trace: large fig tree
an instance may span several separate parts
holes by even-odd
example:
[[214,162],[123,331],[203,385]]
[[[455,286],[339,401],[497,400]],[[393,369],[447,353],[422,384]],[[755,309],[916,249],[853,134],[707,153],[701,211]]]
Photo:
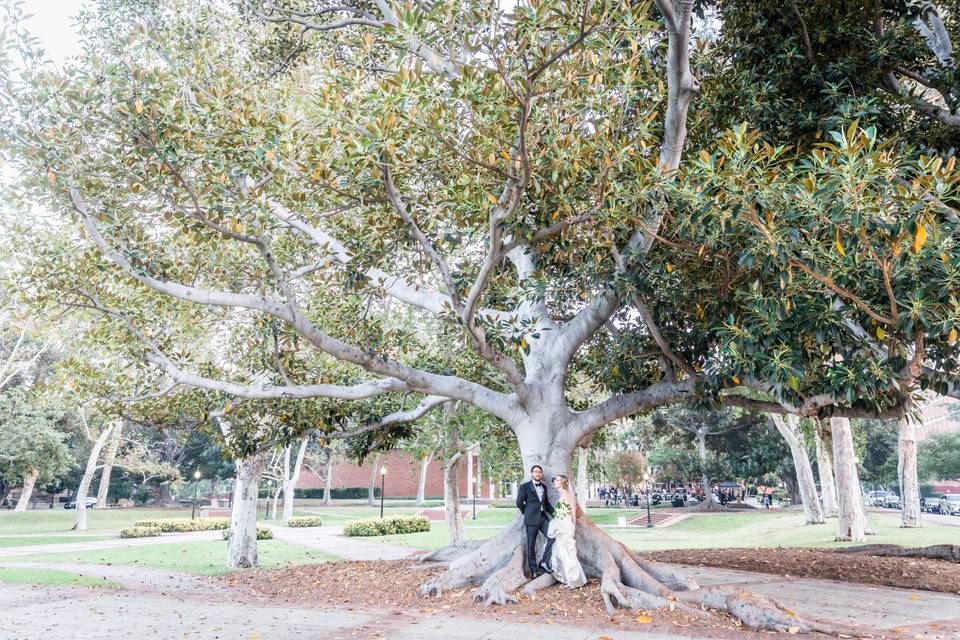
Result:
[[[605,424],[655,407],[689,400],[800,415],[897,416],[909,410],[913,392],[926,386],[955,395],[960,278],[954,161],[891,139],[870,122],[847,121],[816,142],[791,148],[749,125],[710,124],[711,103],[696,104],[699,66],[720,82],[726,58],[715,45],[716,16],[694,21],[692,0],[647,3],[531,1],[503,11],[495,3],[285,2],[200,3],[104,0],[83,19],[86,54],[60,71],[46,66],[12,14],[7,32],[21,36],[0,57],[2,152],[18,173],[16,194],[62,219],[63,231],[46,258],[24,275],[29,296],[81,300],[138,343],[140,356],[169,382],[240,398],[358,400],[415,393],[421,404],[398,413],[409,419],[447,401],[467,402],[501,419],[515,433],[524,465],[570,475],[572,451]],[[581,516],[577,524],[578,549],[588,575],[599,577],[607,607],[720,607],[757,628],[820,628],[742,593],[704,588],[644,561]],[[278,322],[328,366],[279,377],[271,359],[204,369],[191,352],[190,331],[243,322]],[[523,582],[519,520],[490,542],[451,561],[448,571],[422,585],[424,595],[476,583],[481,601],[504,603]],[[478,365],[448,368],[415,352],[423,337],[451,330]],[[577,370],[596,382],[606,399],[589,405],[570,401],[566,386]],[[415,338],[365,328],[368,317],[416,317]]]

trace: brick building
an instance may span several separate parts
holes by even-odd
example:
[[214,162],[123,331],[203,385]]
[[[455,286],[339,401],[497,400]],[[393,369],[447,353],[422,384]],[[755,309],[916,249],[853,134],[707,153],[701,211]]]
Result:
[[[376,486],[381,486],[380,468],[386,466],[385,497],[416,497],[421,463],[404,450],[393,450],[379,457],[371,456],[360,466],[345,461],[333,466],[332,488],[368,487],[376,463]],[[511,490],[509,485],[498,490],[497,481],[484,476],[478,448],[474,448],[468,456],[464,456],[460,462],[460,497],[472,498],[474,485],[480,489],[477,494],[477,498],[492,499],[498,497],[497,493],[509,495]],[[435,459],[428,464],[425,486],[425,498],[438,498],[443,496],[443,475],[442,462]],[[322,479],[304,468],[298,488],[322,488],[324,484]],[[468,481],[471,476],[475,477],[475,484]]]

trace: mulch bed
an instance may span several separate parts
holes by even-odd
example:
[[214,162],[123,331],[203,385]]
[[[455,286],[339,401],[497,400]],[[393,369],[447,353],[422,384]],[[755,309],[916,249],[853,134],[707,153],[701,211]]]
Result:
[[841,554],[828,549],[808,548],[731,548],[727,549],[679,549],[641,554],[652,560],[698,566],[745,570],[782,576],[813,578],[960,594],[960,563],[919,558],[897,557],[881,557],[862,554]]
[[311,604],[318,607],[331,606],[347,609],[387,609],[398,615],[405,614],[423,616],[438,615],[481,616],[513,623],[556,624],[620,630],[680,633],[702,638],[748,638],[754,635],[741,630],[738,621],[728,616],[716,616],[713,620],[679,611],[617,611],[612,615],[607,615],[599,590],[599,581],[593,580],[577,591],[553,586],[528,599],[518,592],[519,604],[488,608],[472,600],[472,587],[451,591],[438,598],[422,598],[417,593],[418,586],[438,571],[416,570],[417,561],[394,561],[348,561],[239,572],[218,578],[256,598],[276,603]]

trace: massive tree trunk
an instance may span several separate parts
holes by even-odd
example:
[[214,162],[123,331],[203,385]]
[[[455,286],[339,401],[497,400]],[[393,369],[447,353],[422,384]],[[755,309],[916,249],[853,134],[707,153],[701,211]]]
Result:
[[235,460],[236,474],[232,503],[227,562],[227,567],[233,569],[254,567],[257,563],[257,546],[256,542],[257,510],[260,478],[267,460],[267,453],[259,452],[249,457]]
[[790,448],[796,472],[796,479],[804,511],[806,524],[823,524],[825,521],[817,493],[812,469],[806,448],[801,439],[802,435],[799,430],[799,419],[795,416],[781,416],[774,414],[773,419],[777,429]]
[[14,510],[16,512],[24,512],[28,509],[30,500],[39,474],[39,469],[33,469],[29,474],[25,476],[20,496]]
[[814,433],[817,461],[818,475],[820,482],[820,493],[822,501],[823,513],[826,518],[838,517],[838,502],[832,462],[832,449],[829,445],[831,439],[829,430],[825,430],[823,424],[818,419],[815,424]]
[[901,526],[907,528],[921,527],[920,493],[917,466],[917,454],[918,426],[914,421],[905,417],[900,420],[898,456],[898,474],[901,496]]
[[[819,630],[829,633],[850,632],[845,629],[802,618],[769,600],[727,587],[700,588],[696,582],[671,567],[639,559],[621,543],[613,539],[595,524],[574,504],[578,556],[588,577],[600,579],[601,594],[610,613],[617,606],[630,609],[682,608],[696,616],[710,616],[702,607],[725,611],[736,617],[749,627],[760,629],[806,631]],[[419,588],[422,596],[436,596],[443,592],[475,585],[474,599],[491,606],[517,602],[513,592],[525,584],[524,593],[529,594],[556,582],[548,573],[528,583],[523,573],[524,534],[522,516],[518,516],[493,539],[474,549],[446,549],[423,556],[426,561],[438,561],[448,566],[446,571],[429,579]],[[552,416],[515,426],[525,470],[536,464],[542,465],[546,478],[561,474],[569,476],[574,444],[565,435],[563,425]],[[547,485],[552,500],[556,500],[555,491]]]
[[105,427],[94,442],[86,464],[85,470],[76,493],[76,508],[74,530],[83,531],[87,529],[86,497],[97,467],[97,463],[102,449],[113,431],[119,425],[119,421]]
[[866,518],[856,462],[850,423],[848,419],[833,417],[831,421],[833,453],[838,497],[839,517],[837,540],[852,541],[863,541],[869,530],[869,525]]
[[112,472],[112,468],[120,444],[122,431],[122,422],[115,427],[105,454],[104,463],[102,470],[98,489],[97,504],[97,508],[106,508]]
[[291,456],[291,447],[287,446],[285,450],[283,469],[283,509],[282,522],[286,523],[293,517],[295,493],[296,486],[299,481],[306,451],[309,442],[309,438],[304,438],[301,442],[294,463],[293,469],[290,468]]
[[423,506],[425,503],[425,487],[429,465],[432,459],[433,453],[429,452],[422,457],[420,461],[420,469],[416,501],[416,506]]
[[374,456],[372,464],[371,473],[368,488],[368,506],[374,506],[375,502],[375,490],[378,472],[378,469],[381,455],[379,453]]

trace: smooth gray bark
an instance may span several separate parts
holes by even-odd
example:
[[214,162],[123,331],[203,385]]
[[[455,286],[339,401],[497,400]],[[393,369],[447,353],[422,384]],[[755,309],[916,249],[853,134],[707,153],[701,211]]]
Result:
[[34,469],[24,477],[23,484],[19,498],[13,512],[25,512],[29,507],[30,500],[39,474],[39,469]]
[[97,508],[106,508],[113,466],[121,440],[122,430],[122,422],[117,424],[112,435],[106,451],[98,489],[97,504]]
[[906,417],[899,420],[898,461],[898,474],[901,497],[901,526],[905,528],[916,528],[921,526],[920,492],[918,479],[917,460],[918,425],[912,420]]
[[862,492],[859,480],[850,423],[848,419],[833,417],[831,421],[834,469],[837,487],[839,512],[837,540],[852,541],[863,541],[869,529],[863,505]]
[[260,479],[267,460],[267,452],[259,452],[247,458],[235,460],[236,474],[232,505],[227,560],[227,567],[233,569],[254,567],[257,563],[257,510]]
[[798,486],[805,517],[806,524],[821,524],[825,522],[820,501],[816,489],[814,477],[807,450],[802,441],[802,435],[799,430],[799,418],[791,415],[783,416],[773,414],[773,419],[778,431],[787,443],[790,449],[796,472]]
[[828,518],[838,517],[839,511],[832,459],[832,448],[829,444],[830,440],[825,442],[821,434],[822,425],[818,422],[815,426],[814,433],[818,472],[820,483],[820,494],[822,502],[824,516]]
[[83,531],[87,529],[87,518],[86,499],[92,479],[95,474],[100,453],[114,429],[118,426],[119,421],[104,427],[94,442],[86,464],[85,471],[81,479],[76,495],[76,508],[74,530]]

